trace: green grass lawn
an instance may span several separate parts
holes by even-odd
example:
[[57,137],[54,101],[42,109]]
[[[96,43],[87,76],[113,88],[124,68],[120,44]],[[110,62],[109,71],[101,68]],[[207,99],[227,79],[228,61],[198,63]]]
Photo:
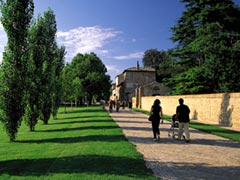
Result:
[[[217,126],[206,124],[199,123],[195,121],[191,121],[190,123],[190,127],[206,132],[219,136],[227,138],[231,140],[240,142],[240,132],[231,130]],[[149,115],[149,112],[144,110],[138,109],[133,109],[133,110],[144,113],[148,115]],[[164,119],[170,121],[171,121],[171,117],[169,116],[164,115],[163,118]]]
[[61,108],[57,120],[51,119],[48,125],[44,125],[41,121],[38,122],[35,132],[30,132],[23,122],[17,136],[16,142],[10,142],[3,128],[0,134],[0,179],[15,180],[21,179],[28,180],[40,179],[49,180],[113,180],[129,180],[133,179],[156,180],[151,170],[146,168],[145,163],[141,154],[137,152],[133,144],[129,143],[125,138],[122,131],[112,119],[107,112],[102,110],[100,106],[93,106],[89,107],[85,107],[69,109],[65,115]]

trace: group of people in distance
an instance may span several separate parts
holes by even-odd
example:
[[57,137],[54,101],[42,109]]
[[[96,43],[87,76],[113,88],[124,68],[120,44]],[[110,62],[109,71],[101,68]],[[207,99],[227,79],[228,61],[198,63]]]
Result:
[[111,100],[110,98],[109,102],[108,107],[109,105],[109,112],[113,112],[113,109],[116,109],[116,112],[119,112],[120,107],[122,107],[122,109],[125,109],[125,106],[128,106],[129,109],[132,109],[132,103],[130,100],[127,104],[125,101],[120,102],[122,101],[116,100]]
[[109,103],[109,112],[113,112],[113,109],[116,109],[116,112],[119,112],[120,107],[122,107],[122,109],[125,109],[126,103],[125,101],[120,102],[119,100],[114,101],[116,100],[111,100],[110,98]]
[[[190,110],[188,106],[184,104],[184,101],[181,97],[178,101],[179,101],[179,105],[176,108],[176,118],[179,123],[179,125],[178,138],[176,139],[180,140],[183,134],[183,130],[184,130],[186,137],[185,136],[185,141],[188,143],[190,140],[189,126],[190,118],[189,119]],[[161,103],[159,99],[156,99],[153,104],[150,111],[150,115],[152,116],[152,129],[153,133],[154,141],[160,140],[160,131],[159,129],[160,121],[162,118],[163,113],[162,108],[160,105],[160,103]]]

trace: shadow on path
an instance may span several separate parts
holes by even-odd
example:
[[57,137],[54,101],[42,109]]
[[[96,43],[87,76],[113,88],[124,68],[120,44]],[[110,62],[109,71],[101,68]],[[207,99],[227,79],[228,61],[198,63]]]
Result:
[[238,166],[228,166],[224,167],[216,166],[209,166],[209,164],[201,163],[185,163],[167,162],[163,162],[159,163],[158,161],[147,161],[147,163],[151,164],[158,167],[159,172],[161,172],[161,179],[168,180],[177,180],[181,179],[186,180],[232,180],[237,180],[240,174],[240,167]]

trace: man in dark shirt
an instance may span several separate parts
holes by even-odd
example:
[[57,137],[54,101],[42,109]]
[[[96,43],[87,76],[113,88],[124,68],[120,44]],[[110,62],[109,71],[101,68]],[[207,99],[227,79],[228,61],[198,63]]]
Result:
[[189,127],[189,121],[190,123],[189,115],[190,111],[188,106],[182,103],[185,101],[181,98],[179,100],[179,104],[181,105],[177,106],[176,110],[176,114],[179,122],[179,126],[178,139],[181,139],[183,133],[183,129],[184,127],[184,131],[186,136],[186,142],[189,142],[190,138]]

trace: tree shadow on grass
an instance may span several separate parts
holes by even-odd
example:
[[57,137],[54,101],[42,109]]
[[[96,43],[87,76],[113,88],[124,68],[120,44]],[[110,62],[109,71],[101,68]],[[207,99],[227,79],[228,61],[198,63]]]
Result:
[[193,128],[195,128],[201,131],[217,135],[223,137],[225,137],[229,139],[235,140],[239,142],[240,140],[240,132],[236,131],[223,128],[210,125],[207,124],[193,123],[189,125]]
[[96,117],[92,115],[88,115],[90,116],[75,116],[65,117],[61,117],[53,120],[55,121],[62,120],[74,119],[78,119],[81,120],[79,119],[90,118],[94,119],[99,118],[109,118],[109,116],[105,115],[107,116],[98,116]]
[[107,142],[113,142],[126,141],[126,139],[124,135],[88,135],[90,136],[86,136],[70,137],[58,138],[46,139],[28,140],[19,140],[15,142],[20,143],[67,143],[65,144],[71,143],[88,142],[98,141]]
[[[52,125],[67,124],[73,124],[80,123],[78,124],[91,123],[105,123],[114,122],[111,120],[75,120],[77,121],[72,121],[58,122],[54,122],[47,125]],[[70,118],[73,119],[78,119],[76,118]],[[80,116],[79,118],[81,118]]]
[[[142,159],[138,159],[123,157],[102,156],[98,155],[85,155],[81,156],[77,156],[56,158],[34,159],[27,159],[9,160],[0,162],[0,174],[7,174],[11,176],[47,176],[51,174],[65,173],[66,174],[76,173],[81,174],[81,173],[90,174],[121,176],[132,177],[144,179],[148,177],[148,176],[152,176],[152,172],[145,167],[145,163]],[[78,176],[81,177],[81,175]]]
[[87,113],[90,112],[88,113],[97,112],[107,112],[103,109],[102,109],[92,108],[94,109],[88,108],[78,108],[76,109],[72,109],[65,112],[67,113],[63,112],[59,112],[58,114],[67,114],[80,113],[84,113],[82,112]]
[[240,143],[228,140],[224,140],[224,139],[222,140],[218,139],[220,140],[206,139],[193,139],[191,142],[191,144],[197,144],[211,146],[227,147],[239,149],[240,147]]
[[115,129],[119,129],[119,127],[115,125],[113,126],[85,126],[81,127],[65,128],[53,129],[41,130],[37,130],[34,132],[59,132],[74,131],[89,130],[100,130]]

